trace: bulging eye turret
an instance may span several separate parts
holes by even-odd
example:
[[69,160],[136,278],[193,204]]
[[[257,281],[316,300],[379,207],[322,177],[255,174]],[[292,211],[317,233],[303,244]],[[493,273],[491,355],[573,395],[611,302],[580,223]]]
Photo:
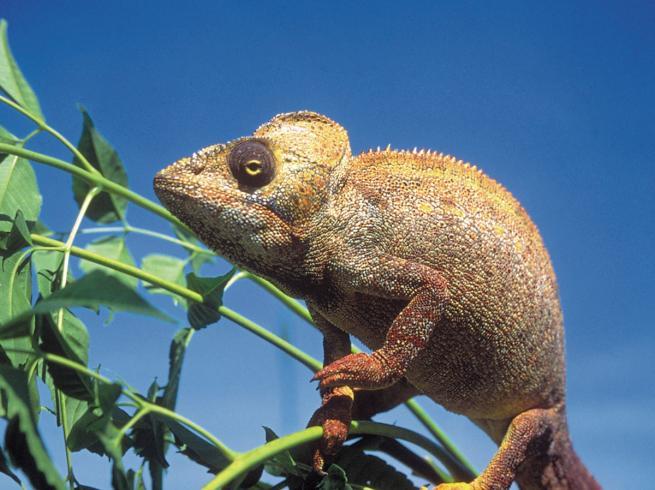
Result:
[[250,139],[236,144],[232,149],[228,157],[228,163],[231,172],[240,184],[252,187],[261,187],[271,182],[275,174],[275,159],[273,154],[263,141],[255,139]]

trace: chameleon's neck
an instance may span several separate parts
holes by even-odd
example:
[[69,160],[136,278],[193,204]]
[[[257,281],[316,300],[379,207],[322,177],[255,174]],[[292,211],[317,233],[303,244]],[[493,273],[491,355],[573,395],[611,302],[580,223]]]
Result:
[[582,462],[572,446],[567,427],[564,413],[562,413],[562,424],[553,436],[550,447],[537,449],[537,455],[528,457],[518,469],[516,479],[521,490],[559,490],[563,489],[578,490],[600,490],[601,487]]

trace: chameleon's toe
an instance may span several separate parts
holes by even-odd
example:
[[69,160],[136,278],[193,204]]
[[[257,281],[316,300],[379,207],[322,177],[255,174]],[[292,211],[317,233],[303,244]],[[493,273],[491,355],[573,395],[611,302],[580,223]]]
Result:
[[315,472],[319,474],[325,474],[324,468],[326,459],[336,454],[340,449],[347,438],[348,434],[348,425],[339,420],[331,419],[327,419],[322,422],[323,431],[323,435],[314,450],[312,458],[312,466]]
[[318,380],[320,383],[320,389],[323,390],[333,387],[346,385],[358,389],[380,389],[389,386],[397,381],[402,376],[382,362],[374,353],[370,355],[363,353],[357,353],[348,355],[335,361],[316,373],[312,380]]

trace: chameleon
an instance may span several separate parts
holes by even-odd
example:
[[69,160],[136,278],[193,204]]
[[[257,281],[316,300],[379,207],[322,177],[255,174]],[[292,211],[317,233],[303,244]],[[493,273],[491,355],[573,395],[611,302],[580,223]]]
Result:
[[[279,114],[247,136],[205,148],[162,169],[154,178],[154,191],[165,207],[193,230],[204,243],[237,266],[267,279],[291,296],[303,299],[323,337],[324,367],[316,373],[322,401],[308,424],[323,426],[323,437],[311,455],[314,469],[319,472],[345,441],[351,419],[369,418],[421,393],[451,411],[465,416],[486,432],[499,447],[485,469],[471,482],[441,483],[437,490],[504,489],[516,481],[521,489],[596,489],[601,488],[574,451],[568,431],[565,404],[565,372],[563,319],[554,270],[540,233],[520,203],[503,186],[472,165],[435,151],[379,149],[352,155],[347,130],[327,117],[309,110]],[[371,353],[351,353],[351,334],[364,343]]]

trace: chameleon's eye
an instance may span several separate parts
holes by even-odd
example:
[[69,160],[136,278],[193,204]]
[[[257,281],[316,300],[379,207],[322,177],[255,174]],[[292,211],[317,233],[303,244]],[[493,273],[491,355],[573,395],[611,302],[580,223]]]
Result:
[[231,151],[228,157],[228,164],[233,175],[237,180],[241,184],[254,187],[260,187],[266,185],[273,179],[275,172],[275,162],[273,154],[262,141],[254,140],[248,140],[237,144]]

